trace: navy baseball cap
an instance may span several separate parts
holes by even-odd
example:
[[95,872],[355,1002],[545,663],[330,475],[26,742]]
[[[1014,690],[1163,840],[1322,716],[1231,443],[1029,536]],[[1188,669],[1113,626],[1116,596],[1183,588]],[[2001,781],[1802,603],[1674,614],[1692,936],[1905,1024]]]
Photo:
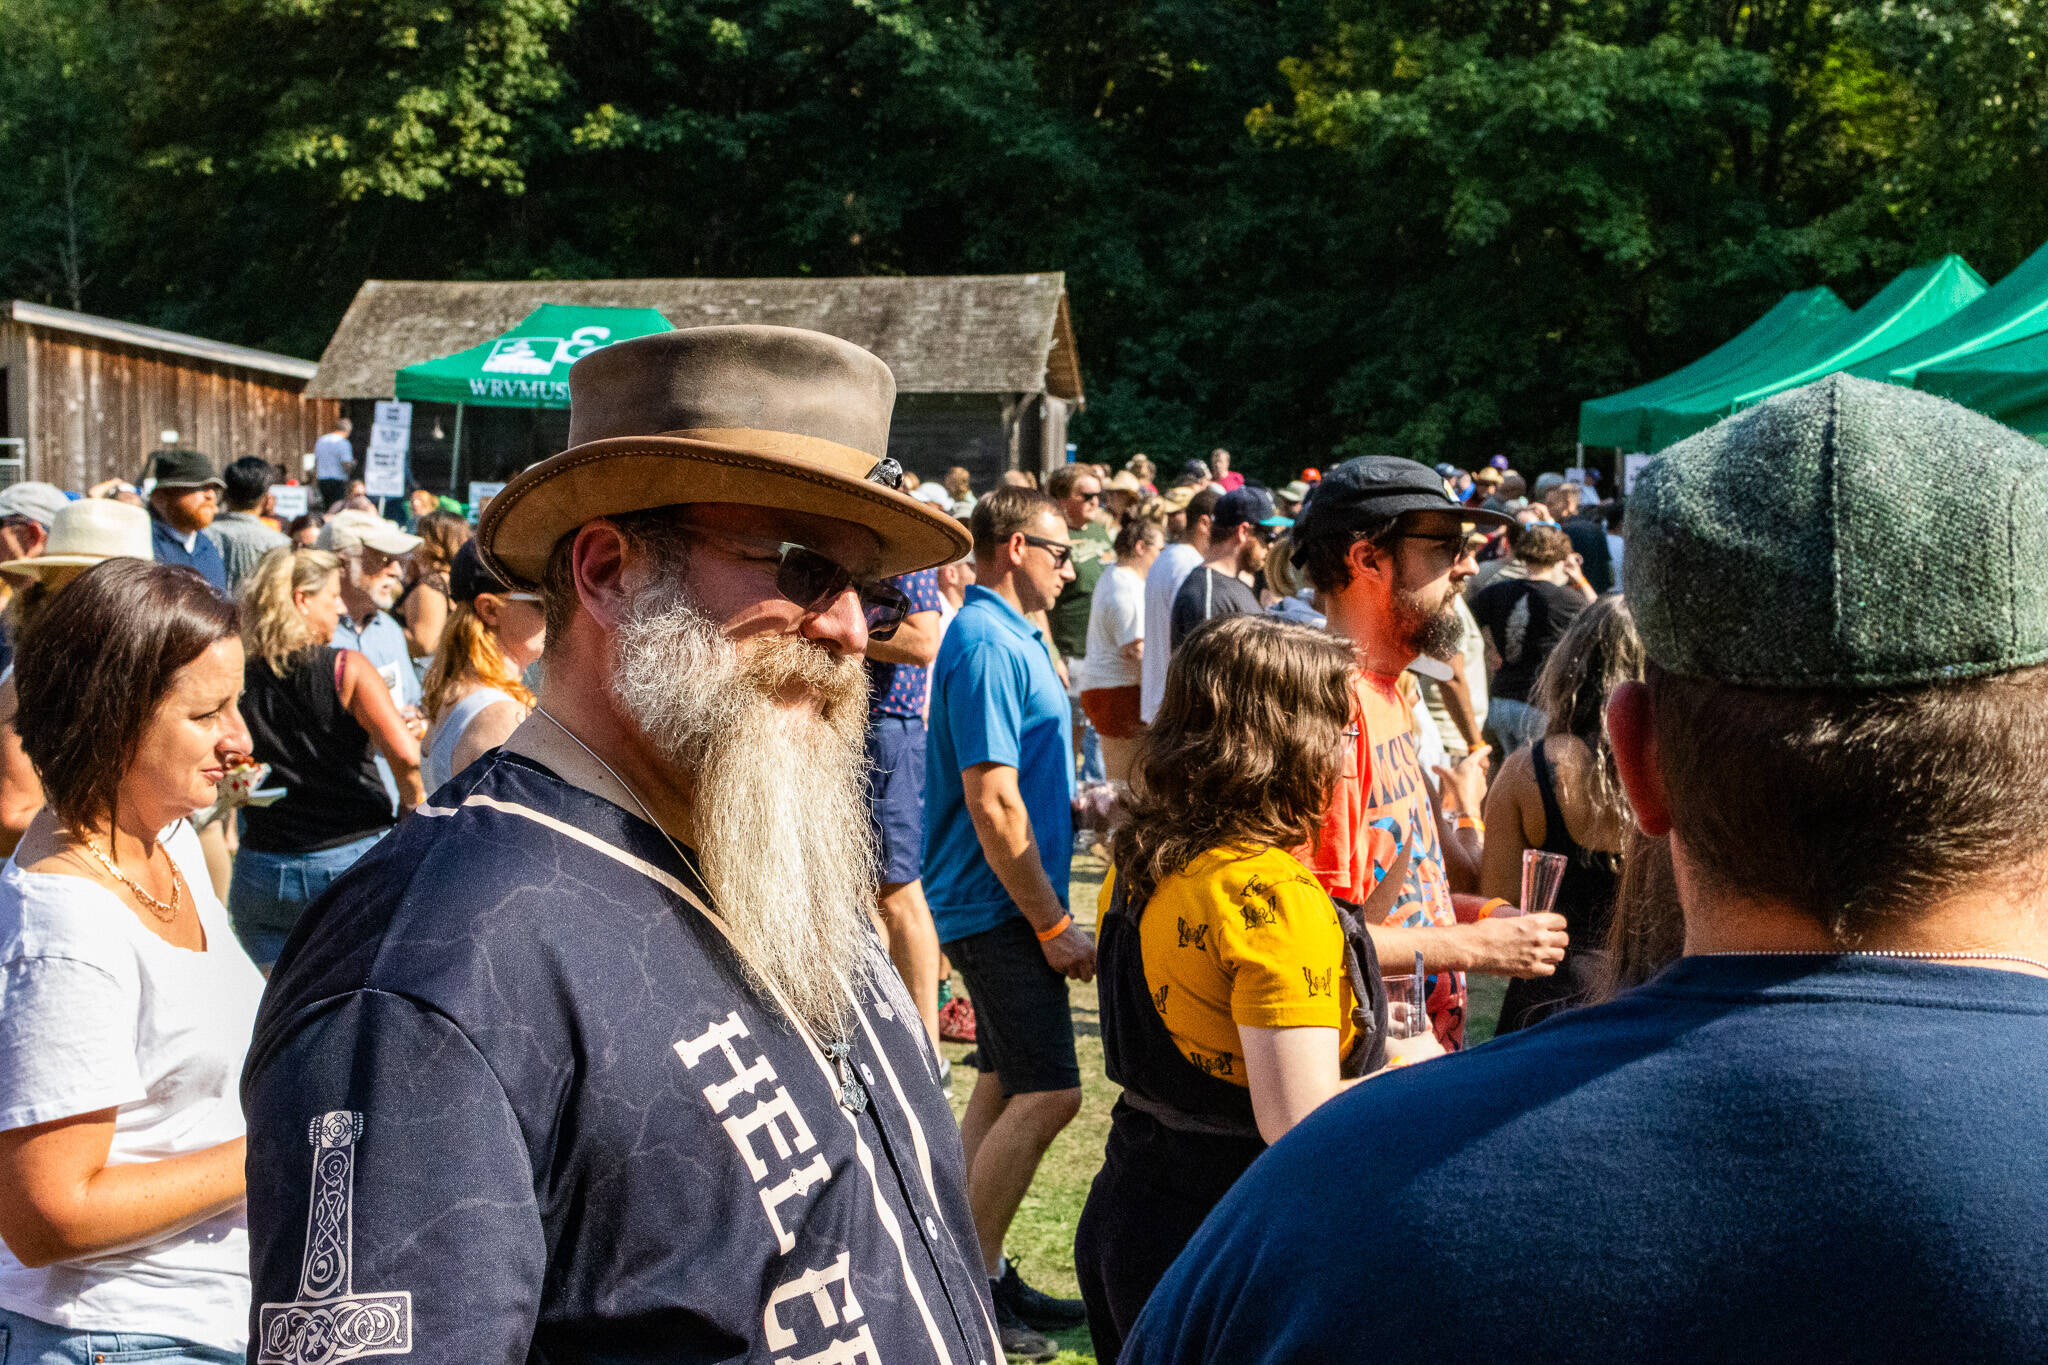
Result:
[[1463,504],[1449,497],[1442,479],[1430,468],[1414,461],[1392,456],[1368,456],[1351,459],[1328,470],[1308,498],[1294,524],[1295,563],[1305,563],[1304,546],[1317,539],[1379,529],[1405,513],[1439,511],[1452,513],[1462,520],[1483,527],[1513,525],[1513,516]]
[[1273,527],[1286,527],[1293,524],[1290,520],[1277,514],[1272,497],[1266,489],[1247,485],[1224,494],[1218,501],[1212,517],[1211,534],[1215,539],[1226,536],[1242,523]]

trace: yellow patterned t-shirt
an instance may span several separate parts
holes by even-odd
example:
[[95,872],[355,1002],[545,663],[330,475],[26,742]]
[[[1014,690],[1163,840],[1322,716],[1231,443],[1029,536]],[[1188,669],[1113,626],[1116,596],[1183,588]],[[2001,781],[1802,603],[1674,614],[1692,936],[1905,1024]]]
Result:
[[[1223,848],[1205,853],[1159,884],[1140,918],[1140,943],[1147,986],[1174,1043],[1191,1064],[1239,1087],[1248,1085],[1238,1025],[1273,1028],[1322,1027],[1338,1029],[1340,1054],[1352,1045],[1356,1031],[1351,1022],[1353,995],[1343,964],[1343,938],[1333,905],[1313,875],[1290,853],[1272,848],[1255,854]],[[1102,887],[1100,909],[1106,913],[1113,893],[1114,875]]]

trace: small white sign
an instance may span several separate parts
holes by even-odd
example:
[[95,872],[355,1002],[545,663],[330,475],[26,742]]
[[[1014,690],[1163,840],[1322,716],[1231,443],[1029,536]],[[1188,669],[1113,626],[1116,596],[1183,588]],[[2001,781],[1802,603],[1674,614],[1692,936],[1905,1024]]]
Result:
[[288,522],[309,512],[309,490],[305,485],[287,484],[271,485],[270,492],[273,502],[273,514],[281,520]]
[[413,404],[402,401],[380,401],[375,404],[375,419],[370,436],[364,470],[365,491],[372,497],[402,496],[405,492],[405,462],[410,442]]
[[365,491],[372,498],[404,496],[405,488],[406,451],[404,446],[381,448],[373,441],[366,458],[364,473]]
[[1623,487],[1624,495],[1632,494],[1639,474],[1655,456],[1651,453],[1628,453],[1623,455]]
[[469,485],[469,501],[468,516],[472,524],[476,523],[486,503],[506,486],[504,482],[490,482],[472,481]]

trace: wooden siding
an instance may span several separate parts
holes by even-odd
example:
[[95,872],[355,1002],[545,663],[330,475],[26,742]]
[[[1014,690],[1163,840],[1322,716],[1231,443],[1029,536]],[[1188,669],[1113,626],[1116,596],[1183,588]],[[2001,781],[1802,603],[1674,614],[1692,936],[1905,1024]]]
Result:
[[341,408],[335,401],[303,399],[301,382],[277,375],[19,323],[6,323],[0,350],[16,400],[8,405],[14,435],[27,438],[27,477],[78,490],[111,476],[134,480],[165,429],[176,429],[181,444],[208,453],[218,468],[241,456],[257,455],[294,470]]

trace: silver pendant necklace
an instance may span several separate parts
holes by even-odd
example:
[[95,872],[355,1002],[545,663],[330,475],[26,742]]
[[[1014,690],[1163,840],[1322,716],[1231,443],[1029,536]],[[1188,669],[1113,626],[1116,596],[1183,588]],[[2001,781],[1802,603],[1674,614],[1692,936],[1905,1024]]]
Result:
[[1846,950],[1838,952],[1825,950],[1737,950],[1697,954],[1691,956],[1724,958],[1785,957],[1865,957],[1935,961],[2013,961],[2038,968],[2048,974],[2048,963],[2018,954],[1991,952],[1884,950]]

